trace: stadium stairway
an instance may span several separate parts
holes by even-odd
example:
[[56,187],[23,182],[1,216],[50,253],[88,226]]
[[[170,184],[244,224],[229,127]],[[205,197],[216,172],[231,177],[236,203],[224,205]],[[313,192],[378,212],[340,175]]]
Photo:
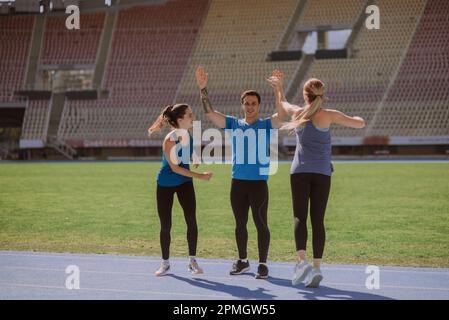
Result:
[[35,83],[36,75],[38,68],[39,57],[41,49],[44,31],[45,15],[36,15],[32,36],[30,52],[28,60],[28,65],[26,77],[26,88],[32,88]]
[[314,55],[312,54],[308,55],[304,54],[299,65],[297,70],[291,80],[286,91],[286,96],[287,100],[292,101],[296,94],[299,94],[300,90],[298,90],[302,81],[303,81],[311,65],[314,60]]
[[[351,55],[353,46],[359,32],[364,25],[365,20],[367,16],[365,12],[365,10],[361,10],[358,18],[353,26],[352,31],[347,41],[346,46],[349,50],[349,54]],[[376,5],[377,1],[375,0],[366,0],[365,5],[362,7],[366,8],[370,5]]]
[[63,155],[68,159],[71,160],[75,159],[77,154],[76,150],[62,140],[57,138],[57,137],[52,136],[48,136],[46,146],[51,148],[57,151]]
[[57,151],[63,155],[68,159],[73,160],[76,156],[76,150],[68,145],[62,140],[58,138],[58,132],[61,118],[64,107],[65,99],[65,92],[52,93],[50,114],[46,142],[46,146],[52,148]]
[[60,121],[62,113],[64,106],[65,99],[65,95],[64,91],[59,93],[54,93],[52,94],[51,105],[50,116],[48,128],[48,136],[57,136]]
[[296,35],[296,26],[300,16],[302,13],[305,6],[307,2],[307,0],[299,0],[294,12],[291,17],[284,32],[278,45],[276,51],[287,50],[288,50],[289,45],[294,35]]
[[117,17],[117,12],[108,12],[105,19],[102,36],[101,37],[98,55],[97,56],[95,69],[94,73],[93,84],[95,88],[100,89],[103,79],[107,62],[108,57],[108,53],[111,46],[114,27]]

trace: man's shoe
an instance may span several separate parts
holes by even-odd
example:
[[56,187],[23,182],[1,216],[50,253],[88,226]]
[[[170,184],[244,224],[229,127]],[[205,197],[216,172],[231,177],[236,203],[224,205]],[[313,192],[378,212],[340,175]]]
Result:
[[264,264],[259,264],[257,272],[255,278],[258,279],[267,279],[268,277],[268,267]]
[[237,260],[233,265],[231,272],[230,270],[230,275],[238,275],[250,270],[250,266],[248,261],[244,262],[241,260]]

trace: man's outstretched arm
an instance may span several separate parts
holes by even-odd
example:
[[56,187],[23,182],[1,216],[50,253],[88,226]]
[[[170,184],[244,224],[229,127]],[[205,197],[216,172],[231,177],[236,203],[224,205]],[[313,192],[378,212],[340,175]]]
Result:
[[221,128],[226,128],[226,116],[223,114],[217,111],[213,108],[209,98],[208,92],[206,87],[207,83],[207,75],[205,72],[203,67],[198,67],[196,71],[196,78],[198,86],[200,90],[200,96],[205,114],[215,125]]

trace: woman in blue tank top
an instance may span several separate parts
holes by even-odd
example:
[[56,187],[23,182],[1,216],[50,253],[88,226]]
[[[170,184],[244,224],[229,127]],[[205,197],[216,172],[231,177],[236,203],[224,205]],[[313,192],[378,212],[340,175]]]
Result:
[[189,262],[188,269],[194,274],[204,273],[195,259],[198,233],[196,218],[196,200],[192,178],[196,178],[208,181],[213,174],[209,172],[199,173],[191,171],[189,166],[193,153],[193,140],[191,135],[191,131],[193,124],[193,113],[191,107],[185,104],[174,104],[166,107],[155,122],[148,130],[150,136],[153,132],[161,130],[164,125],[169,125],[174,129],[164,138],[163,147],[162,165],[157,176],[157,208],[161,226],[160,235],[160,242],[162,254],[162,260],[160,268],[155,273],[156,276],[160,276],[166,273],[170,268],[169,258],[170,236],[172,213],[172,209],[174,194],[176,193],[180,204],[183,209],[185,219],[187,226],[187,237],[189,253]]
[[[322,81],[312,78],[305,82],[303,89],[304,106],[300,107],[287,102],[284,95],[282,82],[283,76],[282,72],[275,70],[271,77],[267,80],[274,90],[277,111],[281,119],[289,117],[290,121],[283,125],[280,129],[290,130],[296,134],[296,148],[290,172],[291,187],[295,226],[294,231],[298,260],[291,284],[296,285],[304,281],[307,287],[318,287],[323,277],[320,268],[325,242],[325,236],[324,217],[330,190],[333,167],[331,161],[331,140],[330,127],[332,123],[354,128],[364,128],[365,122],[361,117],[350,117],[337,110],[322,108],[324,97],[324,85]],[[307,262],[306,257],[307,227],[307,218],[309,201],[312,230],[313,265]]]

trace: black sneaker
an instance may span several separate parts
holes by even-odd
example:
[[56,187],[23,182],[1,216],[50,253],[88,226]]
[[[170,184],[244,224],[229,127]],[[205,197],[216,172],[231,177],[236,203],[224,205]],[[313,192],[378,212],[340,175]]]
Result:
[[257,272],[255,276],[256,279],[264,279],[268,278],[268,267],[264,264],[259,264]]
[[232,270],[230,271],[230,275],[238,275],[250,270],[250,268],[249,261],[245,262],[244,262],[241,260],[237,260],[237,262],[233,264]]

